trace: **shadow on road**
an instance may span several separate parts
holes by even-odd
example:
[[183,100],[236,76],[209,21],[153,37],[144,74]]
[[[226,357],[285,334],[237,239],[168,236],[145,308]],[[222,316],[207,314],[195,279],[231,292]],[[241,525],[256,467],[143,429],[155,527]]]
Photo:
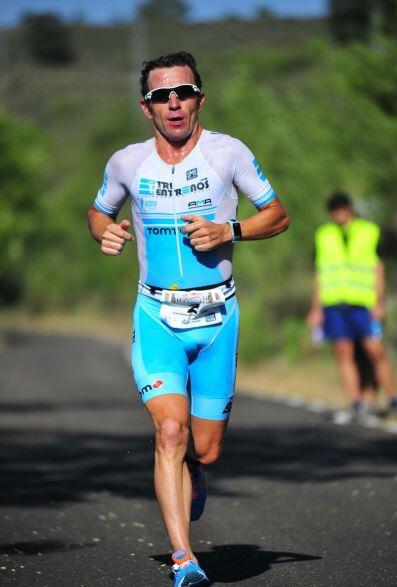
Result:
[[[281,564],[317,560],[323,557],[286,552],[270,551],[262,550],[259,546],[248,544],[244,545],[234,544],[229,545],[219,546],[212,547],[211,551],[205,551],[196,553],[198,559],[205,570],[211,582],[228,583],[236,583],[243,580],[259,576],[266,572],[275,564]],[[170,564],[170,556],[166,554],[161,554],[150,557],[160,563]]]
[[[152,467],[153,461],[153,439],[149,419],[145,420],[143,408],[130,398],[131,375],[119,347],[86,339],[33,335],[19,337],[0,354],[0,383],[3,396],[0,405],[4,430],[0,435],[0,464],[2,471],[0,503],[6,505],[23,505],[32,507],[87,500],[92,493],[109,492],[118,496],[154,500]],[[235,416],[227,433],[224,454],[211,473],[210,493],[221,496],[244,495],[233,481],[233,494],[226,488],[225,479],[259,478],[289,483],[314,482],[318,483],[353,478],[393,478],[397,462],[396,438],[376,430],[365,430],[353,427],[341,429],[322,420],[320,416],[262,401],[239,396]],[[250,491],[249,484],[243,484]]]
[[[107,492],[126,497],[154,499],[152,475],[153,451],[153,439],[151,435],[89,433],[31,429],[20,427],[0,434],[0,460],[2,472],[0,504],[35,506],[43,504],[54,505],[60,502],[73,502],[85,500],[90,493]],[[370,477],[393,477],[397,460],[394,437],[366,438],[353,429],[340,433],[334,426],[298,426],[245,428],[231,427],[228,432],[223,457],[214,467],[211,476],[211,493],[217,495],[243,495],[225,491],[222,487],[224,478],[255,477],[294,483],[309,481],[315,482]]]

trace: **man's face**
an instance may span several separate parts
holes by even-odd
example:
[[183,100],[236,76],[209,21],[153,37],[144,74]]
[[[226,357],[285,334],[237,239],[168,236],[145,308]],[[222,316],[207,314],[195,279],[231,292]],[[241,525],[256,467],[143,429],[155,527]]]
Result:
[[330,213],[331,220],[340,226],[343,226],[348,223],[350,219],[354,216],[354,213],[352,207],[348,206],[348,207],[339,208],[331,212]]
[[[198,113],[204,104],[205,98],[203,94],[197,98],[195,97],[184,100],[180,100],[173,92],[167,103],[163,103],[157,104],[141,100],[141,106],[145,115],[152,120],[155,127],[167,140],[173,143],[183,142],[191,135],[198,121]],[[154,69],[149,73],[148,82],[149,91],[161,87],[174,87],[183,84],[195,84],[194,76],[192,70],[187,66],[174,66],[176,67]]]

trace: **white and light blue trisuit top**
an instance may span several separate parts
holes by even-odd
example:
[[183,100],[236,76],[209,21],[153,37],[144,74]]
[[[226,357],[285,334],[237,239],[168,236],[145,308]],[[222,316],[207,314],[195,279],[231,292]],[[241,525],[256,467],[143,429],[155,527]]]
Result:
[[237,188],[259,209],[271,202],[277,196],[252,153],[240,140],[224,134],[203,130],[195,147],[183,161],[174,165],[165,163],[157,153],[154,138],[143,142],[130,145],[116,152],[109,160],[105,170],[103,183],[94,203],[96,210],[112,217],[116,216],[126,199],[130,197],[134,226],[137,242],[141,281],[160,288],[177,287],[181,289],[210,286],[228,280],[232,274],[232,254],[233,246],[230,242],[210,252],[197,252],[190,244],[189,237],[179,232],[186,223],[180,217],[187,214],[196,214],[216,223],[223,223],[236,217],[238,200]]

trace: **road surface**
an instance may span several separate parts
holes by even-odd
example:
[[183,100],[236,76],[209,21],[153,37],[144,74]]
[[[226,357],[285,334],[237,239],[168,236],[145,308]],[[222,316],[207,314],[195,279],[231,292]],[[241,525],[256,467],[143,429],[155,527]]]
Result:
[[[159,516],[152,487],[153,440],[149,418],[140,405],[120,346],[84,338],[15,334],[7,337],[0,353],[2,483],[0,518],[0,585],[89,587],[106,586],[168,586],[169,582],[169,548]],[[204,517],[193,526],[193,546],[214,587],[227,584],[246,586],[391,586],[397,584],[396,528],[397,524],[397,437],[382,431],[355,427],[337,427],[320,415],[241,395],[236,400],[222,460],[210,471],[210,496]]]

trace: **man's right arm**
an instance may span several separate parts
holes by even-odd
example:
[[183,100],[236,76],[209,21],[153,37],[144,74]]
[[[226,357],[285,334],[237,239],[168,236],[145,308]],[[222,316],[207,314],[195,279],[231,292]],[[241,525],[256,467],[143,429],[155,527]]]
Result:
[[93,238],[101,244],[101,250],[104,254],[113,256],[121,254],[126,242],[133,240],[133,236],[127,231],[131,224],[130,220],[124,220],[120,223],[117,223],[115,218],[113,218],[91,207],[88,213],[88,224],[90,232]]

